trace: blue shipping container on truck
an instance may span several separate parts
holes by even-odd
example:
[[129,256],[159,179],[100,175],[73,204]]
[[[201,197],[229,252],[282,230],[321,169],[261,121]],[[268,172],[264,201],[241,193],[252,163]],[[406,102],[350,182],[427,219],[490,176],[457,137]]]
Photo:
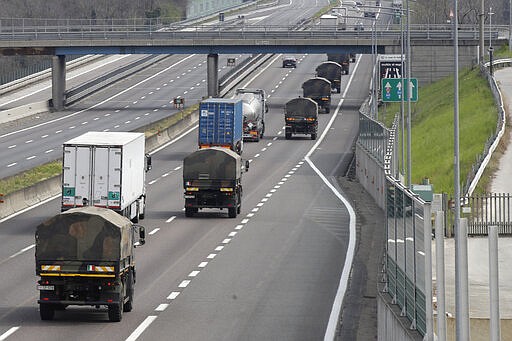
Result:
[[231,149],[238,152],[239,148],[241,153],[241,145],[243,125],[242,105],[242,101],[238,99],[210,98],[200,102],[199,129],[199,147],[224,146],[230,146]]

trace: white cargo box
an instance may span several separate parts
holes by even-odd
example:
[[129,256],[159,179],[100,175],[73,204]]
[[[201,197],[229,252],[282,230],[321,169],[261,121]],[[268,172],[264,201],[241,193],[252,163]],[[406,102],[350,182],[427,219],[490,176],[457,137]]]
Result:
[[82,206],[86,204],[93,206],[105,207],[121,211],[134,202],[145,193],[145,137],[144,133],[124,132],[89,132],[63,143],[62,205],[63,209]]

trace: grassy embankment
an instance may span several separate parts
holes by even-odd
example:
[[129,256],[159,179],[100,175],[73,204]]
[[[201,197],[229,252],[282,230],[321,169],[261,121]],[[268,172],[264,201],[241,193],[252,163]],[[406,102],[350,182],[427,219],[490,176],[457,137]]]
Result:
[[[454,89],[453,76],[449,76],[433,84],[425,86],[420,85],[418,102],[411,104],[412,128],[411,133],[412,183],[421,183],[422,178],[429,178],[434,187],[436,193],[444,192],[452,195],[454,191]],[[464,184],[472,166],[483,152],[485,143],[497,128],[498,112],[486,79],[481,76],[478,68],[461,70],[459,74],[459,152],[461,184]],[[505,147],[502,141],[498,149],[477,186],[476,193],[486,193],[490,178],[496,168],[499,155]],[[400,110],[399,104],[387,105],[385,122],[389,126],[393,119],[393,115]]]

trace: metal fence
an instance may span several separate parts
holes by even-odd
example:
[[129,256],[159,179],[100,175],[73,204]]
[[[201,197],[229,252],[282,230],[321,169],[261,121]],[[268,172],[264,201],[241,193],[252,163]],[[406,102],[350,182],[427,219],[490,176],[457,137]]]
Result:
[[401,309],[401,314],[411,321],[410,329],[417,329],[423,337],[432,327],[432,303],[431,297],[432,293],[431,270],[431,209],[430,204],[425,202],[393,178],[387,176],[386,211],[386,231],[387,235],[386,264],[387,291],[394,301]]

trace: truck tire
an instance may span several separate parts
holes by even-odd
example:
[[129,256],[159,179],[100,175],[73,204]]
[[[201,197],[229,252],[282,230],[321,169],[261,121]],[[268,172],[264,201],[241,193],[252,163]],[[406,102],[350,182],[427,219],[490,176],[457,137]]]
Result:
[[40,304],[40,316],[41,320],[53,320],[55,312],[54,308],[52,305],[48,304]]
[[292,134],[292,133],[287,131],[286,133],[285,131],[285,139],[289,140],[290,138],[291,140]]
[[120,322],[122,319],[123,310],[124,302],[124,286],[125,285],[121,284],[119,297],[119,301],[110,305],[108,305],[108,313],[109,321],[114,322]]
[[339,87],[338,86],[337,91],[338,94],[341,93],[341,88]]
[[330,107],[329,106],[325,108],[325,112],[326,114],[330,113]]
[[235,207],[229,207],[228,210],[228,217],[231,218],[236,218],[237,214],[237,208]]
[[316,140],[317,136],[317,134],[316,133],[312,133],[311,135],[311,139],[314,140]]
[[127,289],[128,301],[124,303],[123,310],[125,312],[131,312],[133,308],[134,290],[134,279],[133,272],[129,271],[128,279],[127,281],[128,285]]
[[195,212],[198,212],[191,207],[186,207],[185,210],[185,216],[187,217],[191,217],[193,216]]

